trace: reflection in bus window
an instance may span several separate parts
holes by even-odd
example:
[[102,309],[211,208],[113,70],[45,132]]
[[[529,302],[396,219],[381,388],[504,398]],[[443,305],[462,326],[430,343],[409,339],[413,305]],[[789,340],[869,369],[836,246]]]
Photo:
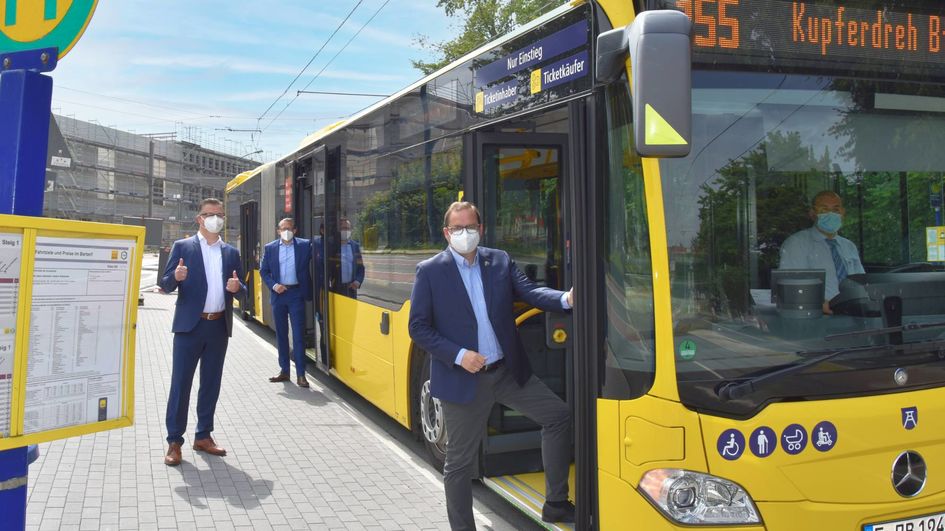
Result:
[[604,275],[606,315],[606,355],[602,394],[604,398],[621,399],[635,398],[647,392],[652,384],[655,370],[653,299],[653,285],[649,233],[643,175],[640,159],[633,150],[630,102],[626,85],[616,84],[607,89],[607,134],[605,210],[607,233],[602,261]]
[[342,217],[350,218],[352,231],[350,237],[359,243],[364,269],[364,280],[357,292],[358,298],[389,309],[398,309],[410,296],[416,264],[447,248],[441,232],[442,216],[451,202],[455,201],[460,188],[461,140],[457,138],[442,139],[385,156],[378,156],[376,152],[390,150],[393,146],[384,143],[384,122],[379,120],[377,126],[350,131],[346,159],[347,176],[342,187]]

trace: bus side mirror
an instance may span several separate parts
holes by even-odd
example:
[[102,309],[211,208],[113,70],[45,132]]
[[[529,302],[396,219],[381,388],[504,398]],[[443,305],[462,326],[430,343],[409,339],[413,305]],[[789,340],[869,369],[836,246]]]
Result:
[[630,26],[606,32],[598,36],[596,64],[598,81],[611,82],[618,79],[628,51],[631,59],[633,111],[635,148],[642,157],[684,157],[690,153],[692,112],[691,93],[691,22],[683,12],[672,10],[656,10],[641,12]]

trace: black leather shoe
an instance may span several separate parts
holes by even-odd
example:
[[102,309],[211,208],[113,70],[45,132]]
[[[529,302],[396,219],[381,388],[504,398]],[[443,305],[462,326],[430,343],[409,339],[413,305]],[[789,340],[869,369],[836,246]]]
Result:
[[545,522],[575,523],[575,506],[569,501],[562,501],[560,502],[546,502],[543,507],[542,512],[542,520]]

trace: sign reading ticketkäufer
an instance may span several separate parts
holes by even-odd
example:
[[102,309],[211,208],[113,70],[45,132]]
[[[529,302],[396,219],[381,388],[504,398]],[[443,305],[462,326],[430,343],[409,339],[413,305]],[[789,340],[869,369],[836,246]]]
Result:
[[588,71],[588,54],[586,50],[577,54],[547,66],[532,71],[530,91],[533,94],[540,92],[545,89],[556,86],[587,75]]
[[502,46],[480,55],[473,63],[473,85],[475,96],[474,112],[493,116],[503,113],[520,111],[536,104],[543,104],[590,88],[589,41],[589,29],[588,14],[585,10],[577,10],[559,18]]

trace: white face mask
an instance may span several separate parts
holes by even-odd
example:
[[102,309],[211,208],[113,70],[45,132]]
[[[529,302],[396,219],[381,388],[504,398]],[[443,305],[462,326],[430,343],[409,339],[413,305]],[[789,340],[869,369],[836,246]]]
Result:
[[284,241],[288,242],[292,240],[294,236],[294,234],[292,230],[287,229],[280,232],[281,237]]
[[459,235],[451,234],[450,237],[450,245],[457,253],[465,255],[474,251],[478,245],[480,237],[478,231],[471,234],[464,230]]
[[224,221],[222,217],[214,215],[204,218],[204,228],[209,232],[215,234],[219,233],[222,229],[224,225]]
[[347,241],[350,239],[352,231],[348,230],[342,230],[341,233],[341,237],[343,241]]

